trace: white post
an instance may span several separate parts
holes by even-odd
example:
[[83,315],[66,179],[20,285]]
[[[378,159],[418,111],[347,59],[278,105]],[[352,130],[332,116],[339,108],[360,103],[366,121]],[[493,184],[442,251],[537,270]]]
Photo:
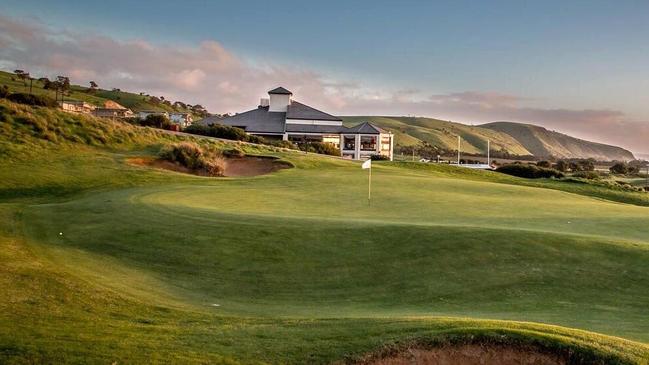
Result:
[[458,167],[460,164],[460,156],[461,142],[461,138],[458,134],[458,148],[457,163]]
[[360,144],[361,139],[360,134],[356,134],[355,137],[355,155],[354,159],[359,160],[360,160]]

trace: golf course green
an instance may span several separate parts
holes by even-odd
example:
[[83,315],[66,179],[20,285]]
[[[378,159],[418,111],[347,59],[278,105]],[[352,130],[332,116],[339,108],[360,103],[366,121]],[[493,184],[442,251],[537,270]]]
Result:
[[[646,194],[608,190],[598,186],[550,180],[527,180],[490,172],[415,163],[373,162],[371,201],[367,202],[368,176],[358,162],[261,146],[237,145],[248,154],[276,156],[294,167],[255,177],[237,178],[200,177],[128,163],[134,157],[154,157],[164,145],[187,139],[226,150],[236,144],[167,134],[150,129],[1,103],[0,184],[0,363],[314,363],[353,362],[368,354],[399,344],[485,341],[528,344],[570,353],[572,363],[645,364],[649,363],[649,211]],[[47,120],[45,129],[59,135],[56,141],[47,138],[28,119]]]

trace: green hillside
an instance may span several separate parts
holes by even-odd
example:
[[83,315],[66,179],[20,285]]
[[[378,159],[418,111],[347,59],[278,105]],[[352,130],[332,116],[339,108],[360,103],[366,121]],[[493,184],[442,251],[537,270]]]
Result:
[[528,150],[536,156],[542,157],[553,156],[559,158],[571,158],[575,157],[586,158],[593,158],[599,160],[613,160],[626,161],[635,159],[633,155],[630,151],[618,147],[579,139],[534,125],[509,122],[496,122],[481,125],[481,127],[490,129],[508,134],[520,142]]
[[[64,100],[68,101],[85,101],[96,106],[103,107],[105,102],[109,100],[116,102],[136,112],[138,111],[149,110],[173,112],[192,112],[191,110],[184,108],[170,106],[159,102],[154,102],[150,96],[142,95],[124,91],[99,89],[92,93],[89,93],[89,87],[77,85],[71,85],[69,95],[64,95]],[[0,71],[0,87],[4,85],[8,86],[10,92],[29,92],[29,81],[27,81],[27,85],[14,74],[8,72]],[[55,98],[55,90],[44,89],[42,81],[34,80],[32,83],[32,93],[38,95],[46,95]]]
[[530,151],[509,135],[492,130],[463,124],[429,118],[411,117],[354,116],[343,117],[345,125],[354,125],[364,121],[369,121],[380,127],[388,129],[395,134],[395,143],[402,146],[415,145],[423,141],[447,150],[457,150],[457,136],[462,136],[462,151],[467,153],[486,154],[487,140],[491,140],[491,149],[498,151],[503,150],[514,155],[530,155]]
[[[600,187],[552,180],[531,180],[444,165],[374,162],[371,206],[367,200],[367,173],[358,162],[273,148],[173,135],[158,130],[0,101],[0,298],[0,363],[113,363],[320,364],[351,361],[394,344],[427,343],[504,343],[538,347],[566,355],[571,364],[649,364],[649,199],[646,194],[607,190]],[[293,164],[294,168],[251,178],[206,178],[129,164],[130,158],[156,155],[165,145],[186,139],[218,149],[241,148],[248,154],[276,156]]]
[[544,159],[553,156],[557,158],[594,158],[598,160],[634,160],[633,154],[623,148],[579,139],[534,125],[509,122],[497,122],[474,126],[429,118],[407,117],[360,116],[342,117],[345,124],[352,125],[362,121],[368,121],[394,132],[396,145],[404,146],[415,145],[423,141],[447,150],[457,150],[457,135],[462,136],[462,150],[467,153],[486,154],[486,141],[490,139],[492,151],[499,151],[503,150],[513,155],[532,155],[540,159]]

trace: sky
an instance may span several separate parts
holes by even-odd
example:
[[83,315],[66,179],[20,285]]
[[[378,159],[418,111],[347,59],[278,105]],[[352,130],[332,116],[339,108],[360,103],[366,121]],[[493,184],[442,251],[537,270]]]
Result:
[[623,146],[639,154],[649,152],[649,1],[398,1],[160,1],[54,1],[0,0],[0,69],[12,71],[18,67],[39,76],[69,75],[74,83],[85,84],[94,79],[101,87],[162,95],[169,99],[202,104],[215,113],[241,112],[255,107],[268,90],[280,85],[293,91],[295,99],[336,115],[417,115],[474,124],[503,120],[532,123],[582,138]]

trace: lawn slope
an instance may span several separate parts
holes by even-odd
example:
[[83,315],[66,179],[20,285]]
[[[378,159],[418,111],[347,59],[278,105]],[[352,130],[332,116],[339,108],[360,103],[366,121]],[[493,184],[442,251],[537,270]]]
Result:
[[205,178],[128,164],[129,157],[154,155],[166,144],[189,139],[223,149],[233,147],[230,143],[164,134],[154,130],[0,102],[0,144],[3,160],[0,170],[0,360],[4,363],[264,363],[325,363],[355,360],[386,346],[476,340],[542,344],[545,348],[570,352],[572,363],[646,364],[649,359],[649,267],[649,211],[638,193],[603,193],[586,185],[578,189],[552,180],[532,182],[498,174],[418,164],[376,163],[373,172],[373,202],[366,202],[367,174],[355,161],[239,144],[247,153],[278,156],[296,167],[252,178]]

